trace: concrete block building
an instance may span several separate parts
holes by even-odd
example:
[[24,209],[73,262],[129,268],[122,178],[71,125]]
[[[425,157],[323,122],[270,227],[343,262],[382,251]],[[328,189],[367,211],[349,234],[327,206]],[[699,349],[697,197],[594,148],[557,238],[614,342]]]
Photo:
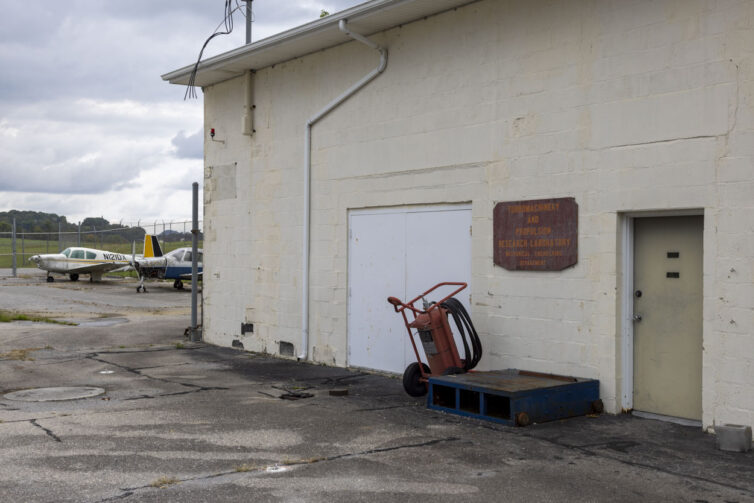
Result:
[[[400,372],[414,358],[401,320],[384,298],[410,298],[441,281],[464,281],[470,286],[459,295],[469,309],[485,349],[479,369],[517,368],[598,379],[607,412],[637,411],[698,421],[707,430],[722,422],[754,426],[754,2],[746,0],[476,0],[374,0],[201,62],[196,77],[205,101],[204,258],[204,336],[207,341],[328,364]],[[562,269],[547,267],[555,248],[507,250],[519,241],[500,238],[498,232],[524,238],[527,227],[507,228],[495,217],[496,207],[542,210],[541,201],[574,203],[577,209],[568,222],[577,247],[575,263]],[[495,263],[497,252],[538,257],[510,268]],[[192,64],[163,76],[173,84],[188,84]],[[551,231],[534,223],[531,233]]]

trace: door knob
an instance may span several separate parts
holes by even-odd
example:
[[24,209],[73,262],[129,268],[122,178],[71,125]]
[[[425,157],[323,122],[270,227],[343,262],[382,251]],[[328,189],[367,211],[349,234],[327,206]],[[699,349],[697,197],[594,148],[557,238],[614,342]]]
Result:
[[639,322],[642,321],[642,316],[639,314],[634,314],[633,317],[633,321]]

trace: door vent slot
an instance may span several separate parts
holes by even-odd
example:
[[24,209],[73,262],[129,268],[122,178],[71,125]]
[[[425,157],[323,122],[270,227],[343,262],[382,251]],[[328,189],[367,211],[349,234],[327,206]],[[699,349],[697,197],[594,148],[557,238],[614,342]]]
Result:
[[666,275],[667,278],[680,278],[680,273],[678,272],[667,272]]
[[679,252],[667,252],[667,258],[679,258],[680,254]]

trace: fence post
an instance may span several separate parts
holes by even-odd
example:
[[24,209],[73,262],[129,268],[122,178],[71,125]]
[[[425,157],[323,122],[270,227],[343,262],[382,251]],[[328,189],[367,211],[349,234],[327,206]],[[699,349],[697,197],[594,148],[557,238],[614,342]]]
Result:
[[[62,229],[61,222],[59,219],[58,226],[58,252],[59,254],[62,250],[62,235],[61,231]],[[48,242],[48,254],[49,252],[49,241]],[[48,238],[49,239],[49,235]]]
[[25,232],[22,231],[21,234],[22,247],[21,260],[21,265],[23,265],[25,254]]
[[12,275],[14,278],[17,277],[17,269],[16,246],[16,221],[14,216],[12,223]]
[[77,242],[77,246],[81,247],[81,221],[79,221],[78,226],[78,233]]

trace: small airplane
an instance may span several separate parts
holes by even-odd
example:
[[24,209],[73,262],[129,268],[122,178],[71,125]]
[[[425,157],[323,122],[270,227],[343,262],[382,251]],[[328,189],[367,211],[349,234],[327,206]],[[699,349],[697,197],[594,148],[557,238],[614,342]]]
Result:
[[119,270],[128,270],[131,266],[131,261],[127,255],[102,250],[79,247],[70,247],[59,253],[34,255],[28,259],[47,272],[47,282],[54,282],[54,277],[50,274],[54,273],[68,275],[71,281],[78,281],[80,274],[90,274],[90,281],[101,281],[103,273]]
[[[183,289],[183,280],[190,280],[192,268],[192,247],[179,248],[163,255],[162,251],[156,236],[145,235],[144,254],[141,258],[134,256],[133,261],[134,267],[139,275],[140,281],[136,292],[147,292],[144,283],[145,279],[174,279],[173,287],[179,290]],[[199,281],[202,277],[202,249],[198,249],[197,258]]]

